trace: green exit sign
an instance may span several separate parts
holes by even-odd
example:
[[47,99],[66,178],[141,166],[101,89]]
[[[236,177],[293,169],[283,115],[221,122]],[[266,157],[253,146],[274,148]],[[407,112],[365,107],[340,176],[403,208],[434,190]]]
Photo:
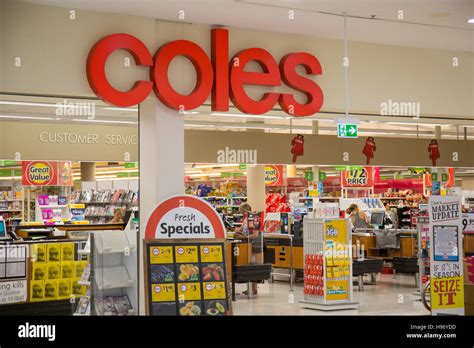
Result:
[[338,138],[358,138],[358,128],[357,124],[339,123],[337,124]]

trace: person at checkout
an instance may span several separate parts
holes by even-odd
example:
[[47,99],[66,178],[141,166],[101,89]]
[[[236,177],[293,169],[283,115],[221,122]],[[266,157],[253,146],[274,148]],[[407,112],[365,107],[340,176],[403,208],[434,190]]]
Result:
[[[249,214],[252,213],[252,209],[250,205],[244,202],[239,208],[239,212],[244,216],[241,227],[236,228],[236,232],[235,237],[237,239],[247,240],[248,239],[251,244],[251,258],[250,263],[263,264],[263,252],[262,237],[260,231],[249,227]],[[257,296],[258,292],[258,283],[252,282],[252,294]],[[242,292],[247,296],[247,291]]]
[[346,213],[349,217],[355,230],[358,229],[366,229],[374,227],[370,225],[367,215],[360,209],[359,208],[357,204],[352,204],[346,209]]

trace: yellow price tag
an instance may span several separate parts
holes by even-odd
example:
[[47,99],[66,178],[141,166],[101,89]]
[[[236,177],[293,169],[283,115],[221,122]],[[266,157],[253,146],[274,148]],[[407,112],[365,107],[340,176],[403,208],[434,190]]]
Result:
[[222,246],[220,245],[204,245],[200,247],[201,255],[201,261],[204,262],[223,262]]
[[176,298],[175,293],[175,284],[164,284],[160,283],[162,284],[152,284],[151,286],[152,298],[152,302],[164,302],[175,301]]
[[85,204],[70,204],[69,207],[71,209],[85,209]]
[[183,263],[198,262],[198,251],[197,246],[188,246],[184,245],[182,246],[176,246],[175,248],[176,258],[176,262],[179,263]]
[[197,283],[182,283],[178,284],[178,288],[179,300],[187,301],[190,300],[201,300],[201,296],[200,283],[195,282]]
[[172,247],[170,246],[154,246],[150,247],[150,264],[162,264],[173,263],[173,258]]
[[226,297],[225,284],[224,282],[209,282],[203,284],[204,294],[204,299],[225,299]]

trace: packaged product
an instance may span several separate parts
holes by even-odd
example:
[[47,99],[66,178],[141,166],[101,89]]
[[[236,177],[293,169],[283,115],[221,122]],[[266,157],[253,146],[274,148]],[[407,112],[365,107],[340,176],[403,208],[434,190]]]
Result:
[[333,267],[332,272],[333,279],[334,278],[336,278],[340,277],[340,267]]
[[61,278],[65,279],[70,278],[74,278],[75,274],[74,273],[74,269],[73,262],[61,262]]
[[77,261],[73,263],[74,269],[74,276],[75,278],[79,278],[82,277],[83,272],[86,267],[88,263],[87,261]]
[[56,300],[57,298],[58,291],[57,282],[56,280],[46,280],[44,283],[44,300]]
[[44,281],[40,280],[42,281],[30,281],[30,302],[44,301]]
[[31,254],[32,262],[46,262],[47,244],[43,243],[39,243],[31,245]]
[[54,262],[52,263],[47,263],[46,266],[47,276],[46,274],[46,279],[50,280],[55,279],[60,279],[61,277],[61,264],[59,263]]
[[73,242],[70,242],[66,243],[60,243],[61,245],[61,261],[74,261],[74,257],[75,243]]
[[326,270],[326,277],[328,278],[332,278],[333,276],[332,267],[327,267]]
[[59,262],[61,258],[61,248],[60,243],[48,243],[47,246],[47,262]]
[[345,267],[344,265],[344,276],[350,276],[350,266],[346,265]]
[[70,298],[71,294],[71,287],[70,280],[68,279],[61,279],[57,281],[58,290],[58,294],[57,298],[60,299],[66,299]]
[[46,264],[39,262],[41,263],[34,262],[32,265],[32,280],[45,280],[46,278],[47,273],[46,272]]
[[86,291],[86,286],[79,284],[80,278],[70,279],[71,293],[76,296],[81,296],[85,295]]
[[327,253],[326,256],[326,267],[331,266],[333,266],[334,265],[333,260],[333,255],[331,253]]

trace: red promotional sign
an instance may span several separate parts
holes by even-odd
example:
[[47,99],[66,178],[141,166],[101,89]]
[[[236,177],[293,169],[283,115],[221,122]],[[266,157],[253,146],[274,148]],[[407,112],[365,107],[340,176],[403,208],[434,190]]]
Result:
[[73,175],[71,162],[61,162],[39,161],[22,161],[22,186],[73,186]]
[[282,186],[283,184],[283,166],[281,165],[265,165],[265,185],[268,186]]
[[164,239],[205,239],[226,238],[225,228],[222,220],[213,207],[207,202],[197,197],[189,195],[178,195],[166,199],[160,203],[151,215],[146,226],[145,237],[146,240]]
[[22,186],[52,186],[57,185],[57,162],[39,161],[22,161]]
[[[284,56],[278,64],[269,52],[260,48],[251,48],[240,51],[228,62],[229,46],[227,29],[211,29],[211,60],[200,46],[188,40],[177,40],[165,44],[158,49],[153,57],[143,42],[131,35],[122,33],[114,34],[104,37],[93,46],[88,56],[86,69],[89,84],[96,95],[105,102],[122,107],[132,106],[140,103],[148,97],[152,89],[159,100],[169,108],[181,111],[194,109],[203,104],[211,93],[211,111],[229,111],[229,97],[235,106],[243,113],[254,114],[262,114],[271,110],[277,102],[285,113],[295,116],[309,116],[319,112],[323,103],[323,93],[320,87],[312,80],[296,73],[297,66],[303,66],[307,75],[322,75],[322,69],[320,63],[316,57],[307,53],[291,53]],[[132,55],[137,65],[150,68],[150,81],[136,81],[133,87],[128,91],[123,92],[116,89],[109,83],[106,76],[105,67],[108,58],[115,50],[123,49]],[[169,65],[176,56],[183,56],[190,60],[196,72],[196,85],[189,95],[180,94],[171,86],[168,75]],[[283,83],[306,96],[306,103],[297,102],[292,93],[266,92],[260,100],[250,99],[245,90],[244,85],[279,87]],[[254,60],[261,68],[263,72],[250,72],[245,69],[246,65]]]
[[355,169],[350,169],[341,171],[341,185],[343,188],[360,187],[371,187],[374,185],[373,178],[373,168],[369,166],[364,166],[366,167],[362,167]]

